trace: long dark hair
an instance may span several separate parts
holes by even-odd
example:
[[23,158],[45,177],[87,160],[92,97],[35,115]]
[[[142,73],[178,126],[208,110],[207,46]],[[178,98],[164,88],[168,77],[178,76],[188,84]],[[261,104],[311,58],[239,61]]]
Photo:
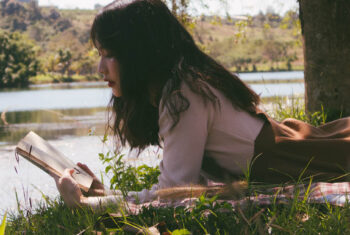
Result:
[[201,95],[205,101],[216,102],[216,96],[208,89],[208,84],[219,90],[237,107],[250,113],[254,113],[259,102],[259,96],[244,84],[241,80],[199,49],[191,36],[161,0],[120,0],[107,5],[95,18],[91,30],[91,38],[96,47],[97,42],[119,61],[120,75],[121,97],[112,97],[111,104],[114,116],[112,128],[114,132],[121,141],[122,145],[129,143],[130,147],[141,150],[149,145],[159,145],[160,141],[158,134],[159,128],[158,121],[160,100],[171,116],[174,128],[178,122],[180,113],[188,109],[190,102],[179,92],[181,83],[185,82],[193,91]]

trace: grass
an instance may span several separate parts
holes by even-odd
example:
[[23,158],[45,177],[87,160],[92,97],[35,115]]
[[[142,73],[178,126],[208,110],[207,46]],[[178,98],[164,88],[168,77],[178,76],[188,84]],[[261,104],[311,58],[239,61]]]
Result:
[[5,214],[3,218],[2,222],[0,226],[0,235],[4,235],[5,234],[6,222],[7,213],[5,211]]
[[268,111],[269,115],[277,121],[281,121],[288,118],[292,118],[300,120],[315,126],[318,126],[326,123],[327,119],[327,115],[322,108],[322,110],[314,113],[307,113],[305,110],[304,97],[291,96],[293,97],[271,97],[265,100],[265,102],[268,101],[272,104],[272,111]]
[[97,229],[104,232],[108,232],[112,231],[118,234],[136,234],[124,231],[125,225],[130,225],[135,228],[146,228],[151,227],[157,224],[162,226],[163,231],[188,231],[192,234],[348,234],[350,231],[350,226],[348,222],[350,218],[350,208],[347,204],[345,207],[337,207],[324,204],[310,204],[303,201],[291,200],[286,204],[274,204],[263,207],[251,204],[245,207],[239,208],[234,208],[229,204],[225,202],[219,202],[212,198],[207,198],[202,196],[194,206],[189,209],[183,207],[171,208],[153,208],[155,207],[144,208],[138,215],[128,216],[120,216],[112,228],[108,229],[98,222],[103,218],[107,218],[104,213],[94,213],[88,209],[70,209],[65,206],[60,199],[55,200],[46,205],[43,204],[33,212],[27,213],[22,213],[16,216],[12,215],[8,221],[6,234],[13,234],[17,233],[30,234],[82,234],[91,234]]
[[[307,189],[303,200],[290,199],[287,203],[281,204],[275,203],[265,206],[258,206],[252,203],[248,203],[243,206],[234,208],[231,204],[217,200],[217,196],[211,197],[201,196],[195,204],[189,208],[182,207],[172,208],[157,208],[153,207],[143,208],[139,214],[126,216],[123,208],[111,207],[101,212],[95,213],[88,208],[70,209],[66,207],[60,198],[52,199],[44,198],[43,202],[35,209],[25,210],[19,206],[17,213],[11,213],[7,221],[6,234],[92,234],[97,230],[105,234],[112,232],[118,234],[135,234],[137,230],[143,229],[143,233],[147,233],[146,228],[154,228],[155,224],[161,232],[170,232],[174,234],[350,234],[350,207],[347,203],[344,207],[333,206],[327,203],[321,204],[313,204],[306,201],[310,193]],[[297,118],[315,125],[322,124],[327,116],[321,112],[310,115],[306,114],[303,107],[302,99],[292,98],[276,99],[271,101],[275,104],[275,110],[270,114],[280,120],[289,117]],[[114,189],[118,184],[127,185],[124,181],[131,180],[138,175],[130,173],[129,167],[124,178],[122,170],[118,169],[118,174],[122,175],[118,181],[112,181]],[[246,193],[242,196],[255,194],[264,189],[272,187],[269,185],[258,185],[250,184]],[[108,229],[100,221],[111,219],[106,213],[119,213],[119,217],[113,217],[112,225]],[[113,159],[108,156],[99,157],[107,164],[113,164]],[[294,199],[300,195],[300,190],[295,190]],[[156,174],[157,171],[147,170],[150,175]],[[245,180],[249,181],[249,170]],[[300,184],[301,176],[296,184]],[[120,158],[115,161],[120,163]],[[135,167],[134,172],[139,171]],[[106,169],[111,169],[107,165]]]

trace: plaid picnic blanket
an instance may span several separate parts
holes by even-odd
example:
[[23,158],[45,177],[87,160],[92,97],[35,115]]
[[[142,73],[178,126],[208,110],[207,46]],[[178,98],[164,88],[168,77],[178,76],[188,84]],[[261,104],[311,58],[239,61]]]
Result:
[[[234,207],[242,207],[253,204],[259,206],[267,206],[274,203],[279,204],[286,204],[295,199],[304,201],[307,203],[326,203],[337,206],[344,206],[350,198],[350,182],[330,183],[319,182],[306,185],[298,185],[296,186],[292,185],[284,187],[275,187],[268,190],[264,193],[248,196],[238,200],[218,200],[219,203],[224,201],[230,204]],[[127,198],[127,203],[126,207],[130,214],[138,214],[143,207],[188,207],[193,206],[198,199],[196,198],[187,198],[179,200],[157,200],[146,203],[138,204],[133,197]]]

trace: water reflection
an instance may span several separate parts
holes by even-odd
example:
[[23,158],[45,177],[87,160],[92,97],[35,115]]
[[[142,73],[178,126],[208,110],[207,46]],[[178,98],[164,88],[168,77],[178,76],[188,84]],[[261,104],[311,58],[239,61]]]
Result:
[[[90,129],[95,129],[98,135],[103,134],[106,121],[106,115],[105,108],[108,104],[111,96],[111,89],[107,88],[105,82],[94,82],[90,83],[49,84],[32,86],[26,90],[19,90],[13,89],[0,91],[0,112],[3,120],[0,119],[0,145],[16,144],[28,131],[32,130],[47,139],[53,139],[62,138],[63,135],[84,136],[88,135]],[[286,96],[304,93],[304,83],[280,83],[278,84],[251,84],[250,87],[263,97],[280,96]],[[283,80],[292,77],[303,77],[303,72],[290,72],[286,73],[261,73],[239,74],[244,80],[257,79],[261,76],[272,79],[279,78]]]
[[86,109],[76,109],[54,110],[21,111],[15,112],[6,112],[6,122],[9,124],[5,126],[3,120],[0,121],[0,144],[15,144],[28,132],[32,130],[39,134],[41,136],[46,139],[56,139],[62,136],[68,135],[75,136],[86,136],[92,131],[98,135],[102,135],[105,129],[105,125],[107,118],[106,108],[90,108]]
[[111,89],[107,88],[84,88],[82,89],[44,89],[38,90],[16,91],[12,91],[0,92],[0,112],[5,111],[20,111],[31,110],[54,109],[63,109],[104,107],[107,106],[111,97]]

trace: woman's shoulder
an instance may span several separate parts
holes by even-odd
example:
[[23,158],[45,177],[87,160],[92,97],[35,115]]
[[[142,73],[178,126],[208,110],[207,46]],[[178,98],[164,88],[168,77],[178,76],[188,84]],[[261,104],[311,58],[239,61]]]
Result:
[[[178,89],[173,90],[170,95],[168,94],[165,95],[164,88],[162,95],[159,106],[159,112],[160,116],[165,115],[169,115],[169,112],[173,112],[175,110],[169,110],[169,108],[174,108],[180,111],[180,113],[185,112],[189,110],[200,112],[206,112],[214,110],[220,106],[220,100],[222,96],[219,91],[206,82],[202,82],[204,87],[197,88],[199,87],[192,86],[186,82],[182,81]],[[169,105],[164,102],[172,103]],[[202,93],[204,89],[204,93]]]
[[194,122],[198,122],[206,120],[208,129],[212,122],[216,106],[216,105],[211,102],[208,102],[205,97],[198,93],[193,90],[190,85],[185,82],[182,82],[177,90],[172,91],[170,98],[165,102],[169,102],[166,105],[162,96],[159,107],[159,120],[160,134],[167,132],[173,127],[174,121],[174,114],[177,113],[178,117],[178,123],[181,126],[186,126],[190,127]]
[[[159,110],[161,111],[165,111],[166,107],[164,107],[165,103],[164,103],[167,98],[167,102],[171,100],[178,105],[184,102],[187,103],[181,98],[185,98],[188,102],[188,106],[192,105],[195,106],[206,106],[210,103],[215,104],[215,102],[219,102],[219,100],[222,96],[219,91],[212,86],[208,83],[204,81],[200,81],[201,85],[196,85],[188,83],[189,82],[182,81],[178,89],[172,90],[169,96],[169,82],[165,85],[162,92],[162,96],[160,101]],[[212,102],[207,102],[209,98]]]

